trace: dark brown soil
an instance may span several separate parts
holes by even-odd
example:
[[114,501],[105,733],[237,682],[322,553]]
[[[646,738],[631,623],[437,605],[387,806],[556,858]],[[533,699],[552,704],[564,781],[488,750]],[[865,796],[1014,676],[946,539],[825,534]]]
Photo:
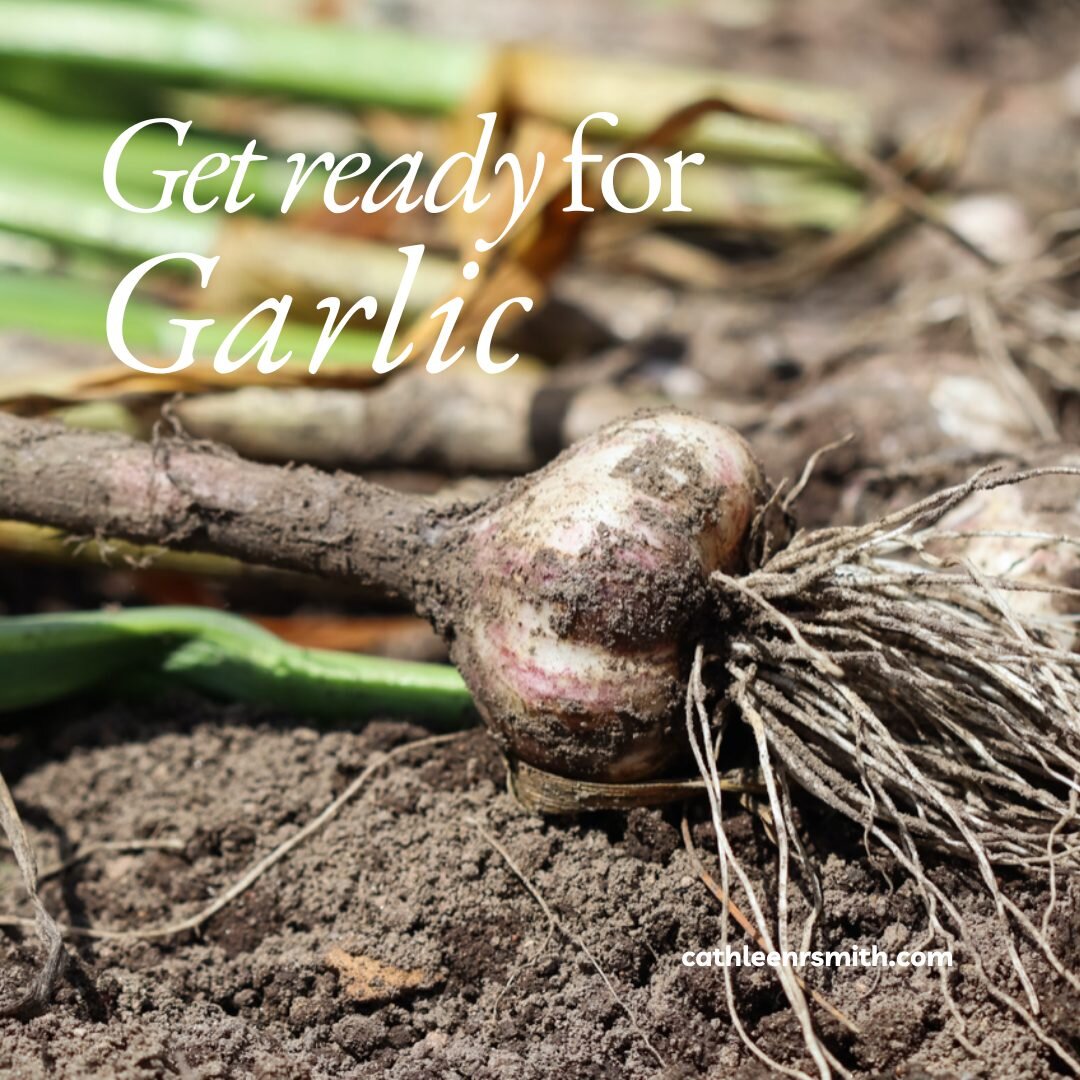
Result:
[[[768,1076],[740,1043],[724,1006],[720,970],[683,968],[681,953],[719,945],[722,911],[698,878],[678,836],[678,809],[597,816],[573,823],[529,817],[504,792],[502,767],[486,734],[476,730],[447,745],[419,749],[375,776],[358,800],[197,933],[160,943],[80,942],[53,1010],[28,1021],[0,1022],[0,1074],[20,1077],[171,1077],[556,1078]],[[291,720],[185,698],[136,707],[78,708],[13,719],[4,765],[46,867],[77,844],[137,838],[180,838],[184,851],[99,854],[44,886],[45,902],[68,922],[101,927],[149,927],[195,911],[319,811],[379,751],[425,734],[407,723],[375,723],[360,731],[316,731]],[[959,1049],[935,972],[844,969],[807,972],[811,982],[863,1029],[855,1038],[822,1014],[820,1028],[837,1054],[861,1076],[1003,1076],[1056,1076],[1054,1063],[1022,1025],[989,1005],[962,963],[951,984],[982,1062]],[[804,826],[824,867],[828,915],[819,939],[830,948],[903,948],[921,936],[925,915],[909,883],[890,889],[845,823],[804,806]],[[764,1049],[788,1064],[809,1067],[795,1022],[768,968],[735,972],[741,1018]],[[473,822],[500,841],[572,934],[583,940],[665,1061],[662,1069],[577,943],[550,931],[545,914]],[[774,853],[755,815],[731,801],[731,839],[757,879],[767,885]],[[0,995],[12,998],[34,973],[36,942],[13,931],[0,936]],[[935,870],[991,946],[996,934],[971,869],[961,865]],[[1073,881],[1060,897],[1054,920],[1056,946],[1067,965],[1080,960],[1080,892]],[[1049,1015],[1065,1038],[1080,1036],[1076,1004],[1054,997],[1036,959],[1029,961]],[[10,912],[22,902],[10,861],[0,864],[0,908]],[[711,830],[695,810],[695,837],[708,866]]]

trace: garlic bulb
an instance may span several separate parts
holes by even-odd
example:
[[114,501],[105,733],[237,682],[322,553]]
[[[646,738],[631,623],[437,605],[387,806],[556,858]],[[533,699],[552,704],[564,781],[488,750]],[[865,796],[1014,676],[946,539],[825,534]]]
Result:
[[489,726],[511,756],[563,776],[622,782],[659,775],[680,754],[689,643],[708,606],[707,576],[715,570],[734,572],[744,568],[748,531],[765,491],[760,471],[746,443],[733,430],[670,410],[614,424],[569,449],[543,470],[515,484],[469,526],[473,589],[457,613],[451,650]]

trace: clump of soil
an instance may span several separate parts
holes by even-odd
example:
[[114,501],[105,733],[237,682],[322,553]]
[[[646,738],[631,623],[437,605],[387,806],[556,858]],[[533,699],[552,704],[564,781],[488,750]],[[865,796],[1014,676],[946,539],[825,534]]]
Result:
[[[423,1078],[760,1076],[767,1075],[739,1040],[724,1006],[721,970],[681,966],[684,951],[719,947],[722,910],[705,889],[680,841],[678,808],[593,816],[572,822],[530,817],[505,793],[502,763],[479,729],[448,744],[411,751],[373,778],[358,800],[198,932],[162,942],[79,942],[54,1008],[28,1021],[0,1022],[0,1073],[22,1077],[306,1077]],[[99,854],[44,885],[45,903],[67,923],[148,928],[198,909],[323,808],[379,752],[425,733],[405,723],[378,722],[360,731],[316,731],[298,721],[187,699],[12,719],[4,766],[46,867],[80,844],[138,838],[179,838],[184,850]],[[823,1035],[857,1075],[994,1075],[1004,1060],[1016,1076],[1056,1076],[1053,1062],[1021,1023],[991,1007],[961,962],[950,983],[982,1062],[962,1050],[935,971],[843,968],[807,972],[808,981],[863,1029],[857,1038],[821,1013]],[[801,808],[804,830],[824,868],[827,916],[819,940],[829,949],[920,947],[925,916],[910,881],[891,890],[881,851],[868,858],[857,829],[809,803]],[[741,1018],[762,1048],[787,1064],[809,1067],[797,1024],[768,968],[734,972]],[[729,836],[768,895],[775,854],[759,818],[733,799],[727,810]],[[990,955],[997,930],[969,867],[944,865],[930,869],[967,917],[985,929]],[[37,944],[13,930],[0,937],[0,994],[15,996],[35,971]],[[1080,960],[1080,889],[1059,883],[1055,945],[1067,965]],[[588,946],[623,1002],[618,1004],[578,944],[550,928],[547,917],[476,823],[508,851],[570,933]],[[1025,956],[1053,1025],[1067,1038],[1080,1036],[1075,1013],[1049,994],[1044,966]],[[699,808],[691,812],[701,857],[715,873],[712,830]],[[0,907],[10,911],[21,901],[15,868],[0,863]],[[1046,899],[1039,886],[1013,890],[1039,918]],[[628,1009],[666,1062],[661,1068],[627,1015]]]

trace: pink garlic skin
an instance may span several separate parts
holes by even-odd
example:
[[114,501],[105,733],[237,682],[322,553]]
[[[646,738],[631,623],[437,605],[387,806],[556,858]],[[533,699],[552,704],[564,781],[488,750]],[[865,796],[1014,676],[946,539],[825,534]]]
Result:
[[472,526],[475,589],[457,623],[452,655],[472,689],[485,720],[509,754],[538,767],[567,776],[613,782],[638,780],[662,774],[682,752],[686,671],[695,627],[708,609],[708,574],[743,570],[748,530],[765,493],[760,470],[745,442],[732,430],[674,410],[618,422],[577,443],[543,470],[512,486],[494,509]]

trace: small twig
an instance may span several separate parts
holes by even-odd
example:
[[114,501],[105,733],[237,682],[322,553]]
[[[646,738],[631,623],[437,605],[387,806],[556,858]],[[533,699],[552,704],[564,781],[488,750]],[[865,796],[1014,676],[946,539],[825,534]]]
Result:
[[967,302],[969,323],[976,347],[995,380],[1014,398],[1042,438],[1052,441],[1061,439],[1056,424],[1034,387],[1017,365],[1006,344],[1003,329],[985,293],[975,291],[968,294]]
[[[360,791],[374,774],[395,758],[413,750],[442,744],[461,737],[465,732],[430,737],[403,744],[376,758],[318,815],[291,837],[279,845],[252,866],[232,885],[199,912],[178,921],[144,930],[117,930],[88,927],[61,927],[63,933],[84,938],[115,940],[150,940],[163,938],[199,928],[249,888],[271,868],[293,850],[329,823]],[[21,927],[34,924],[32,920],[4,914],[0,919],[0,926]]]
[[[724,905],[731,916],[758,947],[764,951],[765,946],[751,922],[733,900],[729,898],[705,867],[694,843],[687,816],[684,809],[681,824],[681,830],[685,848],[696,870],[704,884],[720,903]],[[861,1029],[817,990],[808,987],[804,979],[796,973],[795,978],[803,989],[808,991],[811,997],[834,1018],[854,1034],[861,1035]]]
[[861,149],[847,145],[819,132],[822,143],[840,159],[862,174],[884,193],[922,221],[943,234],[990,269],[999,269],[1001,264],[950,224],[926,194],[890,164]]
[[97,854],[107,852],[125,852],[162,851],[183,852],[187,846],[185,841],[175,838],[170,839],[138,839],[96,842],[79,848],[67,859],[41,870],[38,877],[39,883],[60,875]]
[[667,1063],[653,1045],[627,1004],[618,993],[611,981],[582,938],[572,933],[555,914],[538,889],[519,866],[505,847],[473,817],[467,821],[489,845],[500,855],[540,907],[552,928],[557,929],[569,940],[579,947],[603,981],[612,997],[622,1010],[645,1045],[663,1069]]
[[823,456],[852,442],[854,437],[853,433],[849,433],[841,438],[823,446],[813,452],[807,460],[799,479],[793,487],[782,500],[781,507],[785,512],[789,511],[802,494],[816,469],[819,462]]
[[23,882],[34,912],[34,919],[23,920],[24,924],[34,928],[45,950],[45,959],[30,989],[17,1001],[0,1006],[0,1017],[24,1017],[47,1006],[62,972],[65,958],[61,928],[47,911],[37,894],[38,876],[36,857],[5,779],[0,774],[0,823],[10,843],[22,876]]
[[553,924],[549,924],[548,932],[543,941],[532,957],[518,962],[498,994],[492,1006],[492,1018],[496,1019],[500,1004],[511,988],[519,973],[528,965],[534,964],[546,950],[558,928]]

